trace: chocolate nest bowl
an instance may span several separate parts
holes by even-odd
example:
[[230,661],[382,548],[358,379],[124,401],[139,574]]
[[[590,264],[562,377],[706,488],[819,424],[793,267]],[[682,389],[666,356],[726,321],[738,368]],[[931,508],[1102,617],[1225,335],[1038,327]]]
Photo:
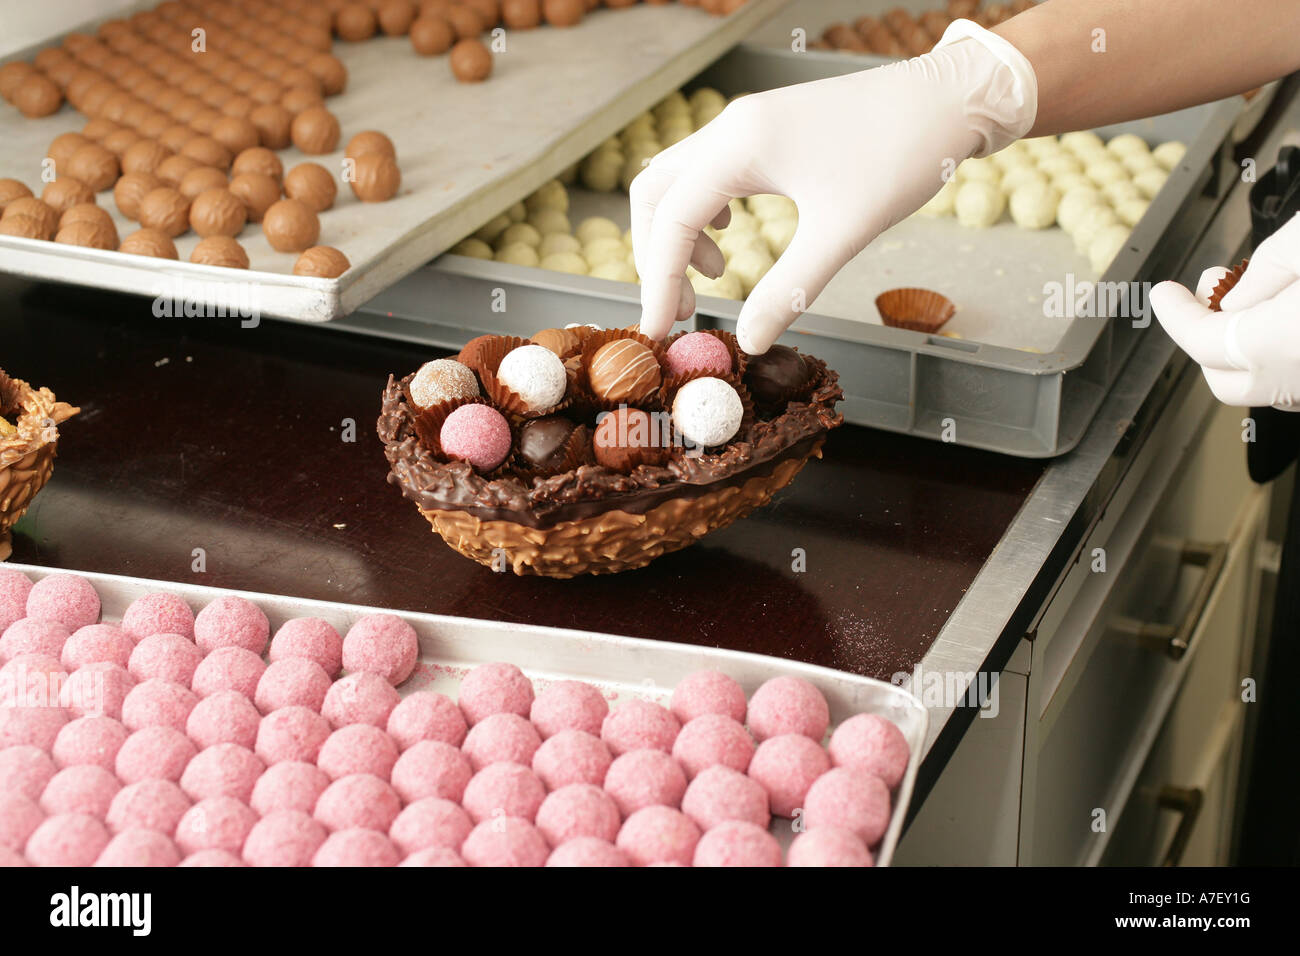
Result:
[[11,552],[10,531],[52,474],[58,436],[57,426],[78,412],[77,408],[57,400],[47,388],[34,389],[24,381],[12,378],[0,369],[0,415],[12,429],[0,426],[0,560],[6,560]]
[[[512,470],[508,464],[484,476],[466,462],[443,459],[420,440],[416,430],[417,409],[406,391],[413,376],[388,379],[377,429],[390,465],[389,482],[398,486],[450,547],[493,570],[557,578],[613,573],[643,567],[661,555],[687,547],[710,532],[725,527],[767,503],[777,491],[788,485],[811,458],[819,457],[827,432],[844,421],[834,406],[844,397],[836,375],[820,360],[800,353],[810,373],[800,395],[758,408],[726,446],[691,452],[678,444],[669,449],[663,465],[640,465],[625,473],[596,464],[592,458],[558,474],[538,476]],[[598,413],[578,399],[567,413],[576,423],[594,428]]]

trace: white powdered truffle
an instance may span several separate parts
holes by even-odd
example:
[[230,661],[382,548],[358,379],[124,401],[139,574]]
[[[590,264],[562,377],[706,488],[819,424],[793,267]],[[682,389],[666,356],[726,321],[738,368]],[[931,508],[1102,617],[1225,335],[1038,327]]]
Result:
[[1122,225],[1112,225],[1103,228],[1090,243],[1088,253],[1092,269],[1099,274],[1103,273],[1127,242],[1130,232],[1129,227]]
[[1125,133],[1116,136],[1109,140],[1106,145],[1107,150],[1119,158],[1137,153],[1144,153],[1149,152],[1149,147],[1143,139],[1135,134]]
[[539,345],[530,344],[515,348],[503,357],[497,371],[498,380],[521,397],[531,410],[535,411],[549,408],[557,404],[564,396],[567,383],[567,376],[563,363],[555,353]]
[[1133,178],[1134,182],[1143,195],[1152,200],[1163,186],[1168,176],[1163,169],[1152,169],[1144,172]]
[[537,252],[543,259],[547,256],[559,253],[571,253],[580,254],[582,250],[582,244],[576,237],[565,233],[554,232],[543,235]]
[[476,377],[468,367],[453,359],[439,359],[424,363],[412,379],[409,388],[411,397],[418,406],[426,408],[448,401],[474,398],[479,396],[480,392]]
[[578,275],[587,275],[589,270],[587,262],[580,254],[562,252],[552,254],[540,259],[539,266],[546,270]]
[[1039,182],[1031,182],[1018,187],[1010,196],[1009,205],[1011,216],[1017,225],[1025,228],[1036,229],[1047,228],[1054,224],[1060,196],[1052,186]]
[[938,217],[950,215],[954,213],[956,195],[960,187],[959,183],[955,178],[945,182],[933,197],[917,210],[918,214],[930,217]]
[[1065,152],[1043,158],[1038,164],[1038,169],[1050,178],[1069,173],[1079,173],[1083,171],[1083,166],[1078,158]]
[[1054,188],[1063,196],[1068,192],[1078,187],[1083,187],[1091,189],[1095,188],[1091,180],[1081,173],[1066,173],[1060,176],[1054,177],[1051,182]]
[[798,227],[798,221],[794,219],[772,219],[764,223],[761,232],[773,257],[779,257],[788,247],[793,238]]
[[537,250],[534,246],[521,242],[506,244],[495,253],[494,260],[505,263],[522,266],[535,267],[539,265],[540,260]]
[[1149,201],[1141,198],[1133,198],[1116,204],[1115,208],[1120,220],[1130,227],[1135,226],[1145,213],[1149,205]]
[[584,246],[598,238],[622,238],[622,229],[612,220],[606,217],[594,216],[586,218],[579,222],[574,232],[577,239]]
[[592,266],[589,275],[596,278],[629,283],[635,283],[639,280],[634,266],[625,260],[611,260]]
[[1034,161],[1032,156],[1020,141],[1015,141],[992,155],[988,158],[1003,171],[1026,164],[1032,165]]
[[760,246],[743,249],[727,261],[727,270],[739,280],[743,294],[747,297],[775,262],[761,237],[756,237]]
[[1112,159],[1101,159],[1089,163],[1084,170],[1085,174],[1095,183],[1102,186],[1108,183],[1128,178],[1128,172],[1120,162]]
[[1108,183],[1102,187],[1101,192],[1111,204],[1117,206],[1122,202],[1141,198],[1141,193],[1136,184],[1131,180],[1126,179]]
[[1091,206],[1080,218],[1072,234],[1077,252],[1085,255],[1089,253],[1093,240],[1107,227],[1119,224],[1118,218],[1114,211],[1107,205]]
[[1129,173],[1134,176],[1151,169],[1162,169],[1152,154],[1148,152],[1128,154],[1121,158],[1121,162]]
[[1055,136],[1043,136],[1025,139],[1020,141],[1028,152],[1036,158],[1059,151],[1062,147]]
[[525,199],[525,206],[530,213],[543,208],[551,208],[567,214],[569,206],[569,197],[563,184],[557,180],[552,180],[542,185],[536,192]]
[[672,412],[673,424],[689,443],[698,447],[712,447],[722,445],[731,440],[739,429],[744,413],[744,406],[736,390],[724,380],[712,377],[704,377],[690,381],[679,389],[674,399]]
[[1186,145],[1179,141],[1167,141],[1157,146],[1152,152],[1153,157],[1162,168],[1170,171],[1181,162],[1186,152]]
[[526,222],[522,223],[512,223],[501,234],[498,241],[498,248],[503,248],[516,244],[525,244],[535,249],[540,246],[541,234],[532,224]]
[[1005,197],[996,183],[977,181],[962,183],[957,193],[955,203],[955,210],[958,221],[964,226],[976,228],[983,228],[991,226],[999,220],[1005,206]]
[[1057,221],[1066,232],[1073,235],[1075,228],[1088,210],[1097,206],[1104,206],[1105,202],[1100,192],[1091,186],[1074,188],[1063,194],[1057,209]]
[[1074,131],[1063,134],[1059,139],[1060,145],[1068,151],[1077,155],[1087,152],[1104,148],[1104,142],[1100,136],[1091,130],[1086,131]]
[[1001,181],[1002,172],[998,165],[991,158],[973,158],[966,160],[959,164],[956,171],[958,180],[962,182],[984,182],[996,185]]
[[749,211],[759,219],[765,221],[770,219],[797,218],[798,210],[793,200],[785,196],[770,194],[758,194],[748,198],[747,203]]
[[540,236],[553,233],[571,234],[572,230],[571,224],[566,214],[557,209],[551,208],[542,208],[531,213],[527,222],[536,229]]
[[493,258],[493,251],[488,243],[473,237],[462,240],[449,251],[454,254],[475,258],[489,260]]
[[1000,186],[1004,193],[1009,195],[1015,192],[1019,187],[1031,183],[1040,183],[1044,185],[1048,184],[1048,178],[1035,165],[1022,165],[1008,168],[1001,179]]
[[582,254],[588,265],[592,267],[611,261],[627,261],[629,257],[629,252],[620,235],[616,237],[606,237],[594,239],[582,248]]

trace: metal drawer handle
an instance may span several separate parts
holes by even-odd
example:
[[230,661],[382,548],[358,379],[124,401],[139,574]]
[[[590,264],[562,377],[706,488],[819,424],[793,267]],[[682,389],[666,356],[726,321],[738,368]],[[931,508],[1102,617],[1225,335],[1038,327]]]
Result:
[[1199,788],[1183,788],[1170,785],[1162,788],[1157,797],[1157,804],[1162,809],[1172,810],[1180,814],[1181,818],[1161,865],[1165,867],[1175,867],[1180,865],[1203,806],[1203,791]]
[[1143,645],[1164,653],[1173,660],[1180,660],[1185,654],[1207,608],[1212,594],[1226,566],[1228,547],[1227,542],[1211,543],[1188,541],[1183,544],[1179,562],[1184,566],[1200,567],[1204,569],[1203,577],[1185,613],[1177,624],[1152,623],[1125,618],[1116,621],[1113,626],[1118,631],[1135,636]]

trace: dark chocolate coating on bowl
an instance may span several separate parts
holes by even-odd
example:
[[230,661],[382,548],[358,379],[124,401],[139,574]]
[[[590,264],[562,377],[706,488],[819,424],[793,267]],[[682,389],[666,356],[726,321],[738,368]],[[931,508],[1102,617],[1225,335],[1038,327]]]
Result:
[[548,416],[528,421],[520,428],[518,441],[520,454],[529,465],[542,470],[555,468],[563,463],[568,440],[576,428],[575,423],[562,416]]
[[765,354],[750,357],[744,377],[744,382],[755,401],[760,405],[769,406],[788,400],[790,396],[808,383],[810,376],[810,371],[802,356],[793,348],[774,344]]

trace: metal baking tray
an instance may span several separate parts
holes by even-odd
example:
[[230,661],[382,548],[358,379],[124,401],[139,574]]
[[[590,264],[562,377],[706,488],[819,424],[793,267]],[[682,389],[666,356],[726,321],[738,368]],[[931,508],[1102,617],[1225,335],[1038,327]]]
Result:
[[[965,229],[953,219],[909,218],[884,234],[844,269],[782,340],[831,360],[845,389],[844,414],[849,422],[940,439],[950,418],[956,443],[1027,457],[1048,457],[1068,452],[1078,442],[1150,316],[1129,319],[1044,317],[1044,283],[1093,280],[1109,283],[1141,282],[1174,274],[1187,243],[1167,237],[1198,233],[1234,177],[1229,133],[1246,103],[1236,98],[1097,131],[1104,137],[1131,131],[1154,143],[1174,138],[1188,143],[1187,154],[1133,231],[1128,244],[1099,278],[1062,229],[1024,230],[1006,220],[986,230]],[[484,331],[527,335],[544,326],[576,321],[623,327],[639,321],[639,289],[634,285],[447,255],[367,304],[362,313],[344,321],[354,329],[455,349]],[[813,62],[805,55],[772,52],[750,46],[734,50],[696,80],[730,95],[864,69],[860,59],[839,54]],[[958,313],[943,329],[961,337],[935,336],[882,326],[873,301],[878,292],[900,286],[923,286],[944,292],[958,304]],[[572,189],[570,219],[597,213],[628,222],[627,197]],[[693,326],[734,329],[740,302],[701,297]],[[507,307],[501,311],[493,293],[505,289]]]
[[[406,37],[379,37],[360,43],[335,42],[333,51],[349,68],[349,89],[326,102],[344,129],[336,153],[308,157],[293,148],[280,152],[286,168],[307,159],[338,169],[348,136],[363,129],[380,128],[394,139],[404,178],[398,197],[381,204],[363,204],[342,188],[335,208],[322,214],[320,243],[341,248],[353,265],[340,279],[326,280],[292,276],[295,255],[273,251],[255,224],[238,237],[252,261],[249,273],[186,263],[197,237],[190,233],[178,240],[179,262],[0,236],[0,269],[33,278],[206,303],[251,306],[259,314],[320,323],[350,312],[579,159],[626,123],[730,49],[786,0],[751,0],[730,16],[717,17],[677,4],[594,11],[578,28],[509,31],[489,82],[463,85],[452,78],[446,57],[416,57]],[[55,135],[82,127],[87,119],[69,106],[44,119],[25,120],[9,104],[0,104],[0,175],[21,179],[39,193],[40,158]],[[139,227],[119,216],[110,195],[98,199],[113,215],[121,236]],[[59,36],[0,60],[29,59]],[[92,33],[104,17],[74,27]],[[153,7],[146,1],[116,14]]]
[[[196,611],[219,596],[238,595],[258,604],[270,620],[272,633],[289,618],[312,616],[326,620],[343,633],[360,617],[383,609],[409,622],[420,637],[420,658],[414,674],[398,689],[403,694],[429,689],[455,698],[461,677],[471,668],[485,662],[508,661],[518,666],[537,684],[566,679],[589,681],[602,689],[614,707],[621,699],[640,698],[666,704],[676,683],[696,669],[715,669],[740,681],[748,696],[768,678],[784,675],[804,677],[820,689],[829,703],[832,727],[858,713],[877,713],[898,725],[912,751],[906,771],[895,794],[890,823],[876,854],[876,865],[888,866],[903,828],[927,734],[929,713],[912,693],[887,682],[802,663],[736,651],[612,635],[384,609],[91,572],[65,572],[59,569],[9,563],[4,566],[23,573],[35,581],[55,573],[77,573],[91,582],[101,598],[103,621],[119,621],[131,601],[156,590],[181,595]],[[771,831],[786,848],[794,837],[786,820],[774,818]]]

